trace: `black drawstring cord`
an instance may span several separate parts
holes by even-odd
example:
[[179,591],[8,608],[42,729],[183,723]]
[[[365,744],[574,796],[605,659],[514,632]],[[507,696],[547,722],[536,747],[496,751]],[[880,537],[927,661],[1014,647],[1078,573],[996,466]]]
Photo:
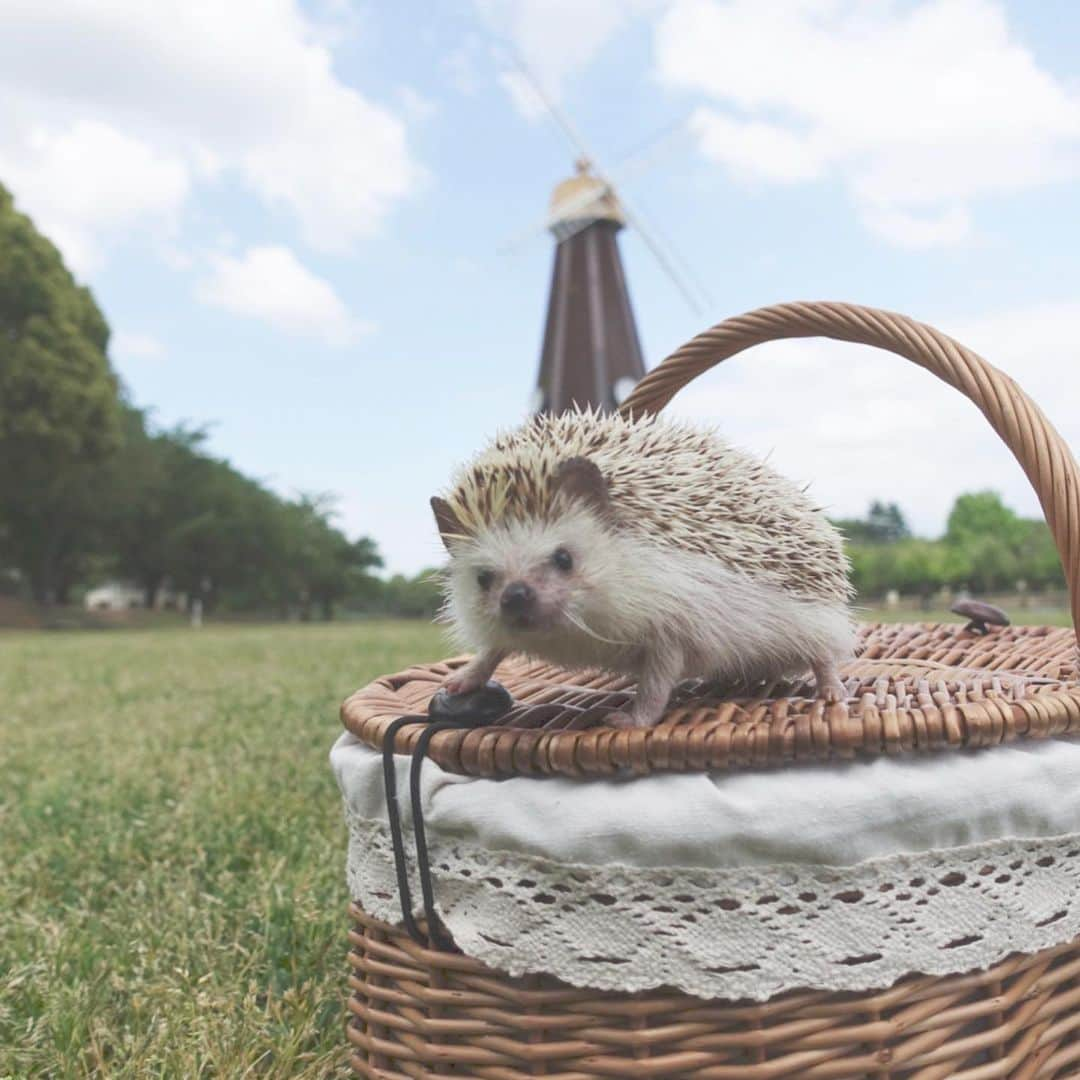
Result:
[[410,724],[425,723],[427,718],[421,715],[405,715],[393,721],[385,732],[382,750],[384,788],[395,863],[396,876],[403,921],[407,931],[417,943],[426,946],[428,941],[413,918],[411,895],[406,864],[397,796],[396,773],[393,748],[396,735],[401,728]]
[[[384,734],[382,748],[384,786],[403,924],[413,940],[423,947],[449,951],[454,947],[451,938],[444,933],[435,910],[435,902],[421,801],[422,766],[433,737],[441,731],[476,727],[489,723],[509,710],[514,703],[510,695],[499,683],[490,682],[477,691],[452,697],[441,690],[432,698],[427,715],[404,715],[393,721]],[[422,932],[414,917],[397,797],[396,771],[394,759],[394,744],[397,733],[406,725],[425,724],[412,755],[410,771],[410,799],[417,865],[428,935]]]
[[423,763],[431,740],[439,731],[466,728],[474,725],[461,721],[440,721],[432,723],[421,732],[413,755],[410,772],[410,796],[416,855],[422,898],[431,947],[446,951],[453,950],[453,942],[443,931],[435,909],[434,893],[421,804],[420,782]]

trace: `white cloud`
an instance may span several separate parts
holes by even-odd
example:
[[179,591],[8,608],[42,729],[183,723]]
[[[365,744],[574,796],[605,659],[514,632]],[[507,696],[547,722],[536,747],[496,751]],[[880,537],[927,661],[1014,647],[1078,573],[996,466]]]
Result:
[[289,333],[315,338],[335,347],[351,345],[373,330],[373,325],[355,320],[330,284],[307,269],[289,248],[281,246],[252,247],[239,257],[222,254],[212,256],[212,272],[196,285],[196,296],[200,301],[239,315],[256,319]]
[[421,122],[429,120],[439,112],[439,106],[435,101],[420,94],[409,86],[398,87],[397,94],[403,112],[410,120]]
[[862,213],[862,219],[867,228],[895,246],[914,250],[941,247],[954,247],[965,241],[971,233],[971,216],[966,206],[954,206],[936,210],[912,212],[888,206],[881,207],[871,206],[865,207]]
[[139,332],[119,330],[112,336],[110,350],[115,356],[134,359],[159,359],[163,357],[166,351],[161,341],[151,335]]
[[526,119],[532,121],[543,116],[547,108],[545,101],[533,83],[519,70],[505,70],[498,73],[497,80],[500,86],[505,90],[518,113]]
[[[657,7],[657,0],[474,0],[478,13],[494,34],[507,40],[524,60],[546,96],[555,101],[561,99],[566,83],[590,64],[609,41],[637,14]],[[506,66],[497,79],[519,112],[532,121],[542,114],[544,106],[509,56],[497,50],[496,61]]]
[[70,127],[51,131],[43,128],[29,128],[20,144],[0,148],[0,179],[13,190],[21,208],[30,212],[38,224],[61,249],[74,270],[85,273],[100,263],[100,251],[95,235],[107,231],[115,238],[145,224],[171,233],[190,188],[189,168],[181,158],[171,155],[97,120],[80,120]]
[[343,82],[334,71],[329,42],[342,32],[341,4],[323,4],[324,21],[303,13],[295,0],[240,0],[227,4],[139,3],[133,0],[99,4],[62,0],[37,5],[0,0],[0,100],[0,173],[24,207],[58,238],[72,259],[86,266],[116,233],[133,227],[169,229],[193,188],[220,180],[238,181],[268,206],[281,208],[299,222],[307,241],[322,250],[345,251],[377,227],[394,205],[416,188],[420,173],[409,152],[403,120]]
[[809,0],[784,5],[747,0],[678,0],[658,23],[655,38],[656,72],[663,85],[706,95],[712,103],[697,110],[693,123],[703,154],[745,179],[790,183],[833,177],[845,186],[867,227],[891,242],[917,247],[958,244],[970,231],[969,203],[980,196],[1010,192],[1080,176],[1080,95],[1043,70],[1010,29],[1001,6],[988,0],[928,0],[914,5],[885,0],[871,4],[840,0]]
[[742,122],[702,106],[692,114],[689,125],[691,132],[697,136],[703,153],[714,160],[722,160],[735,173],[749,180],[760,178],[781,183],[792,183],[816,179],[822,175],[824,164],[812,143],[796,134],[768,123]]
[[[873,497],[898,501],[921,533],[938,535],[957,493],[988,488],[1001,491],[1007,502],[1028,516],[1041,513],[1027,478],[984,418],[965,397],[906,360],[880,350],[815,339],[772,343],[739,355],[692,383],[669,407],[672,414],[716,424],[731,441],[771,460],[782,473],[800,482],[811,482],[811,495],[837,515],[862,514]],[[928,320],[1011,375],[1043,409],[1071,446],[1080,446],[1080,383],[1062,379],[1061,371],[1075,369],[1080,357],[1075,328],[1080,324],[1080,302],[1042,304],[972,319],[941,317]]]

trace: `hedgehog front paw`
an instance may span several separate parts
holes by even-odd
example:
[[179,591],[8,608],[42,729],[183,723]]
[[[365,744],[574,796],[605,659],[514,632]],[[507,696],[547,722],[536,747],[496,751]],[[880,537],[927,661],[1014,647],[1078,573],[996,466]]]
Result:
[[501,650],[486,650],[477,654],[462,667],[446,676],[442,685],[449,695],[456,696],[470,693],[480,690],[491,679],[496,668],[507,655]]
[[842,681],[835,660],[817,661],[813,666],[813,672],[816,685],[816,697],[824,699],[827,704],[834,705],[847,699],[847,690]]
[[463,668],[446,677],[442,685],[445,690],[452,696],[467,694],[479,690],[487,681],[480,672],[469,672],[467,668]]
[[838,681],[818,688],[817,692],[817,696],[822,699],[829,705],[836,705],[846,701],[848,696],[847,691],[843,684]]

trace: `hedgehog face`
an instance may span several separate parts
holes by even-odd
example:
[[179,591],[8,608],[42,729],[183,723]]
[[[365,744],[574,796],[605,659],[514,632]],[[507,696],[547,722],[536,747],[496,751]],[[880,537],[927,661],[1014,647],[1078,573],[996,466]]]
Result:
[[512,634],[552,631],[564,624],[566,611],[577,604],[580,592],[589,588],[589,549],[598,525],[585,511],[565,515],[556,522],[514,522],[484,530],[453,561],[453,578],[459,592],[465,595],[470,607],[492,630]]
[[[541,653],[561,646],[576,650],[584,637],[600,640],[593,623],[606,620],[618,606],[627,581],[625,547],[605,478],[594,461],[581,456],[565,459],[545,475],[546,497],[533,507],[511,504],[492,521],[487,515],[466,514],[467,526],[452,505],[438,496],[431,501],[439,530],[450,554],[448,601],[443,614],[470,647]],[[470,473],[471,493],[491,491]],[[460,489],[455,495],[458,507],[463,503]]]
[[605,521],[585,507],[578,507],[552,521],[512,522],[488,528],[453,548],[450,569],[450,598],[448,614],[469,643],[529,652],[549,637],[563,639],[577,635],[593,610],[609,606],[607,595],[614,585],[610,553],[615,539]]

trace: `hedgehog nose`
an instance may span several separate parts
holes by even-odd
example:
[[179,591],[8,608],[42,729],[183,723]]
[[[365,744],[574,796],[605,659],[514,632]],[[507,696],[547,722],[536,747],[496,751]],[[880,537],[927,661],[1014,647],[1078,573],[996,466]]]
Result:
[[501,595],[500,602],[501,609],[505,614],[518,615],[523,614],[532,607],[536,599],[536,594],[534,589],[524,582],[514,582],[506,586]]

